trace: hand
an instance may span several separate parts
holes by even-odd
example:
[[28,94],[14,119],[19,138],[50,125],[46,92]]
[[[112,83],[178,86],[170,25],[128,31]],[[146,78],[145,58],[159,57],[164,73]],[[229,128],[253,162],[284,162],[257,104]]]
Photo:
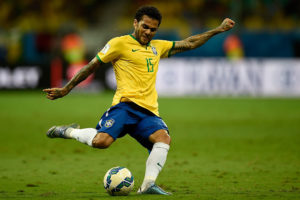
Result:
[[222,23],[218,28],[219,28],[221,32],[224,32],[229,30],[233,28],[235,24],[236,23],[232,20],[228,18],[227,18],[225,19],[224,19]]
[[56,100],[54,99],[60,98],[68,94],[69,92],[64,88],[50,88],[42,90],[47,93],[47,98],[51,100]]

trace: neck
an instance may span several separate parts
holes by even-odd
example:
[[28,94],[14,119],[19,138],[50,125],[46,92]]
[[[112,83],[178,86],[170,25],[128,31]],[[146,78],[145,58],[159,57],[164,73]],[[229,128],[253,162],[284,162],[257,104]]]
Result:
[[131,35],[140,43],[140,45],[144,46],[148,46],[150,44],[150,40],[149,43],[145,44],[142,44],[138,38],[136,33],[134,31]]
[[131,35],[135,37],[135,39],[136,37],[137,39],[136,34],[134,31]]
[[136,33],[134,31],[131,35],[142,45],[143,45],[138,38]]

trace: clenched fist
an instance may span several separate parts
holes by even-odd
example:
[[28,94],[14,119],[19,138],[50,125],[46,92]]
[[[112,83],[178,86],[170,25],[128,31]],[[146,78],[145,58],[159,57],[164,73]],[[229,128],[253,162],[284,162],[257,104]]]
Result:
[[227,18],[226,19],[225,18],[219,27],[218,27],[222,33],[223,32],[224,32],[229,30],[233,28],[235,24],[236,23],[232,20],[228,18]]

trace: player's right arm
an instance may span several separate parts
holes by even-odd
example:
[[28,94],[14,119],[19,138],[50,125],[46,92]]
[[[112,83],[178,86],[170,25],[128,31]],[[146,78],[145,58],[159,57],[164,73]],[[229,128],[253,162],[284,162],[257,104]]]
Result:
[[43,91],[47,93],[47,98],[51,100],[56,100],[54,99],[60,98],[66,95],[77,85],[84,80],[90,75],[96,71],[100,66],[101,64],[100,60],[97,59],[97,57],[95,57],[86,65],[78,72],[73,77],[63,88],[52,88],[44,89]]

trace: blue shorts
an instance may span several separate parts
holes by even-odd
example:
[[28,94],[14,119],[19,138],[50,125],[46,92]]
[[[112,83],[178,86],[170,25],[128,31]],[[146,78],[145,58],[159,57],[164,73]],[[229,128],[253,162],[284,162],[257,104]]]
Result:
[[104,113],[96,127],[98,132],[103,132],[107,133],[115,139],[122,137],[128,133],[134,138],[142,145],[150,151],[152,151],[153,143],[149,141],[149,136],[153,133],[158,130],[163,129],[168,131],[168,127],[162,119],[146,109],[139,106],[134,103],[129,102],[122,102],[110,108]]

